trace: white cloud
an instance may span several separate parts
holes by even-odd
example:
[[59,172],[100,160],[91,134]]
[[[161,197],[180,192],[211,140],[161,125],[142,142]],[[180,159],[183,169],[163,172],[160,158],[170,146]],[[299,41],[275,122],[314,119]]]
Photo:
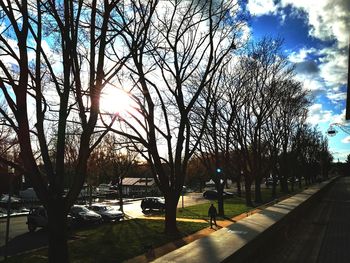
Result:
[[[338,1],[330,0],[281,0],[280,2],[272,7],[268,8],[272,10],[278,8],[282,9],[288,6],[294,8],[294,14],[300,13],[300,11],[304,11],[307,15],[305,18],[310,27],[309,34],[312,36],[322,40],[336,39],[339,48],[346,47],[349,40],[350,16],[349,17],[350,9],[350,5],[348,0],[336,0]],[[262,7],[261,11],[264,11]]]
[[289,54],[289,55],[288,59],[293,63],[299,63],[305,61],[308,55],[316,52],[318,51],[314,48],[308,48],[310,49],[304,48],[302,48],[297,51],[298,52],[294,51]]
[[327,92],[327,97],[334,103],[338,103],[338,102],[346,100],[346,94],[345,92],[341,92],[337,93],[329,92],[328,94]]
[[319,50],[312,48],[309,49],[303,48],[296,52],[292,52],[289,56],[289,60],[297,65],[310,62],[307,56],[312,55],[318,57],[318,65],[317,67],[318,71],[308,72],[298,72],[297,79],[303,83],[305,89],[310,90],[315,96],[324,93],[332,103],[336,104],[346,99],[346,95],[342,89],[347,83],[347,54],[344,49],[340,50],[334,47],[329,47]]
[[345,85],[347,81],[347,53],[341,50],[333,48],[326,48],[322,50],[321,49],[320,54],[325,56],[320,59],[321,63],[319,67],[320,69],[320,75],[327,83],[329,85],[333,87],[337,86],[338,87],[341,85]]
[[350,136],[348,136],[344,138],[340,141],[343,143],[348,144],[350,143]]
[[340,114],[334,115],[333,115],[331,123],[337,123],[344,124],[346,123],[345,116],[345,110],[346,112],[345,108]]
[[258,16],[265,15],[263,14],[275,13],[277,10],[277,6],[275,5],[273,0],[263,0],[265,1],[257,0],[249,0],[247,6],[247,8],[251,14]]
[[314,104],[309,107],[308,117],[307,118],[307,122],[313,125],[316,125],[322,123],[330,122],[332,118],[332,111],[328,110],[324,110],[322,104]]
[[284,8],[288,7],[292,7],[292,14],[303,17],[309,26],[309,35],[321,40],[335,40],[334,46],[320,50],[302,48],[298,52],[294,52],[290,55],[289,60],[294,63],[299,63],[306,60],[308,54],[314,54],[321,57],[320,62],[320,76],[323,78],[327,85],[334,89],[346,84],[347,74],[347,47],[349,43],[350,21],[350,0],[344,0],[281,0],[278,3],[270,0],[268,1],[250,0],[247,5],[247,9],[253,14],[257,16],[274,13],[274,14],[285,15]]
[[[312,92],[316,96],[323,92],[332,103],[336,104],[346,99],[346,95],[342,89],[347,83],[347,77],[348,49],[339,49],[336,45],[331,47],[327,47],[317,51],[315,48],[302,48],[297,51],[291,52],[288,58],[292,63],[299,65],[312,62],[317,64],[317,71],[311,72],[298,72],[297,77],[304,85],[304,87]],[[310,61],[310,55],[317,58],[316,60]]]
[[337,114],[333,114],[335,113],[331,110],[326,110],[324,109],[322,104],[318,103],[311,105],[308,109],[308,116],[306,121],[311,124],[315,125],[323,123],[334,124],[334,123],[349,126],[345,119],[345,108],[341,113]]

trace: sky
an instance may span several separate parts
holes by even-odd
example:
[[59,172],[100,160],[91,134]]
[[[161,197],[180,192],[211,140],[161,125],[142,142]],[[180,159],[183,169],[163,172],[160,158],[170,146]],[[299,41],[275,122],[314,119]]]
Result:
[[[266,36],[280,37],[284,39],[283,50],[291,62],[296,64],[297,78],[302,82],[305,88],[311,91],[313,100],[309,110],[308,122],[314,125],[318,125],[324,136],[332,123],[339,123],[347,125],[350,132],[350,122],[345,122],[345,106],[347,83],[348,48],[350,35],[350,0],[239,0],[241,8],[250,15],[249,24],[249,30],[254,40]],[[338,132],[334,137],[329,137],[329,146],[335,160],[344,161],[350,152],[350,135],[335,127]],[[45,41],[43,49],[50,49]]]
[[[267,35],[284,39],[283,51],[290,61],[296,65],[297,79],[301,81],[306,89],[310,90],[312,94],[312,102],[309,108],[309,115],[306,121],[313,125],[317,125],[324,136],[332,123],[338,123],[348,126],[350,131],[350,122],[345,120],[345,115],[348,66],[348,56],[350,32],[350,0],[243,0],[241,7],[250,15],[249,24],[251,35],[255,40]],[[336,126],[337,134],[329,139],[329,147],[335,161],[344,161],[350,152],[350,134],[344,132]]]

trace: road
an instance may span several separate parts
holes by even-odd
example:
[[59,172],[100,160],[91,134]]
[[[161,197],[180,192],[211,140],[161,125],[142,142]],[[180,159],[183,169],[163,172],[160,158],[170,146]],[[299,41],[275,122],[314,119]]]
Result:
[[[10,221],[10,225],[8,249],[8,255],[16,254],[25,251],[33,249],[47,245],[47,232],[44,230],[39,230],[34,233],[29,233],[26,223],[26,216],[20,216],[18,217],[12,217]],[[0,219],[0,261],[5,252],[5,243],[6,223],[6,219]]]
[[[10,224],[9,239],[8,254],[12,255],[20,252],[44,246],[47,244],[47,233],[45,230],[41,229],[33,233],[29,233],[26,223],[26,216],[21,216],[17,217],[11,217]],[[126,219],[137,218],[144,218],[145,216],[142,212],[140,204],[141,204],[141,200],[125,200],[123,208],[126,215]],[[190,193],[184,197],[184,206],[188,206],[205,202],[208,202],[203,198],[201,193]],[[6,218],[0,218],[0,259],[5,254],[5,249]],[[110,205],[119,206],[117,200],[108,202]],[[180,198],[178,206],[181,207],[182,205],[182,198]]]
[[[141,200],[137,200],[133,201],[125,200],[124,203],[123,208],[125,215],[126,213],[127,218],[144,218],[145,216],[141,208]],[[186,195],[185,195],[183,199],[183,203],[185,207],[202,203],[207,202],[209,201],[205,199],[204,199],[202,195],[202,193],[190,193]],[[114,201],[104,202],[106,203],[113,206],[119,206],[118,204],[118,200],[112,200]],[[182,207],[182,198],[181,196],[178,203],[178,208]]]

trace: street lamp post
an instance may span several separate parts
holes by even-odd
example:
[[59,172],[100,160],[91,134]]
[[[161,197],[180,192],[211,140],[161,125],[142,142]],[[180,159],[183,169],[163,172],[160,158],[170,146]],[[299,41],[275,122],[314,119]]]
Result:
[[331,123],[326,133],[327,135],[332,137],[336,135],[338,131],[334,128],[337,127],[344,132],[348,134],[350,134],[350,126],[348,125],[347,125],[340,123]]

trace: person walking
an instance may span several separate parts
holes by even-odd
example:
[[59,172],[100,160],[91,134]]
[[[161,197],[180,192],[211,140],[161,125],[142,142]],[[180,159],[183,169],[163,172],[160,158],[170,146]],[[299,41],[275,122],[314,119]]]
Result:
[[212,225],[213,227],[213,220],[216,227],[217,227],[216,219],[217,211],[214,205],[213,206],[213,202],[209,208],[208,212],[208,216],[210,216],[210,227],[213,228]]

